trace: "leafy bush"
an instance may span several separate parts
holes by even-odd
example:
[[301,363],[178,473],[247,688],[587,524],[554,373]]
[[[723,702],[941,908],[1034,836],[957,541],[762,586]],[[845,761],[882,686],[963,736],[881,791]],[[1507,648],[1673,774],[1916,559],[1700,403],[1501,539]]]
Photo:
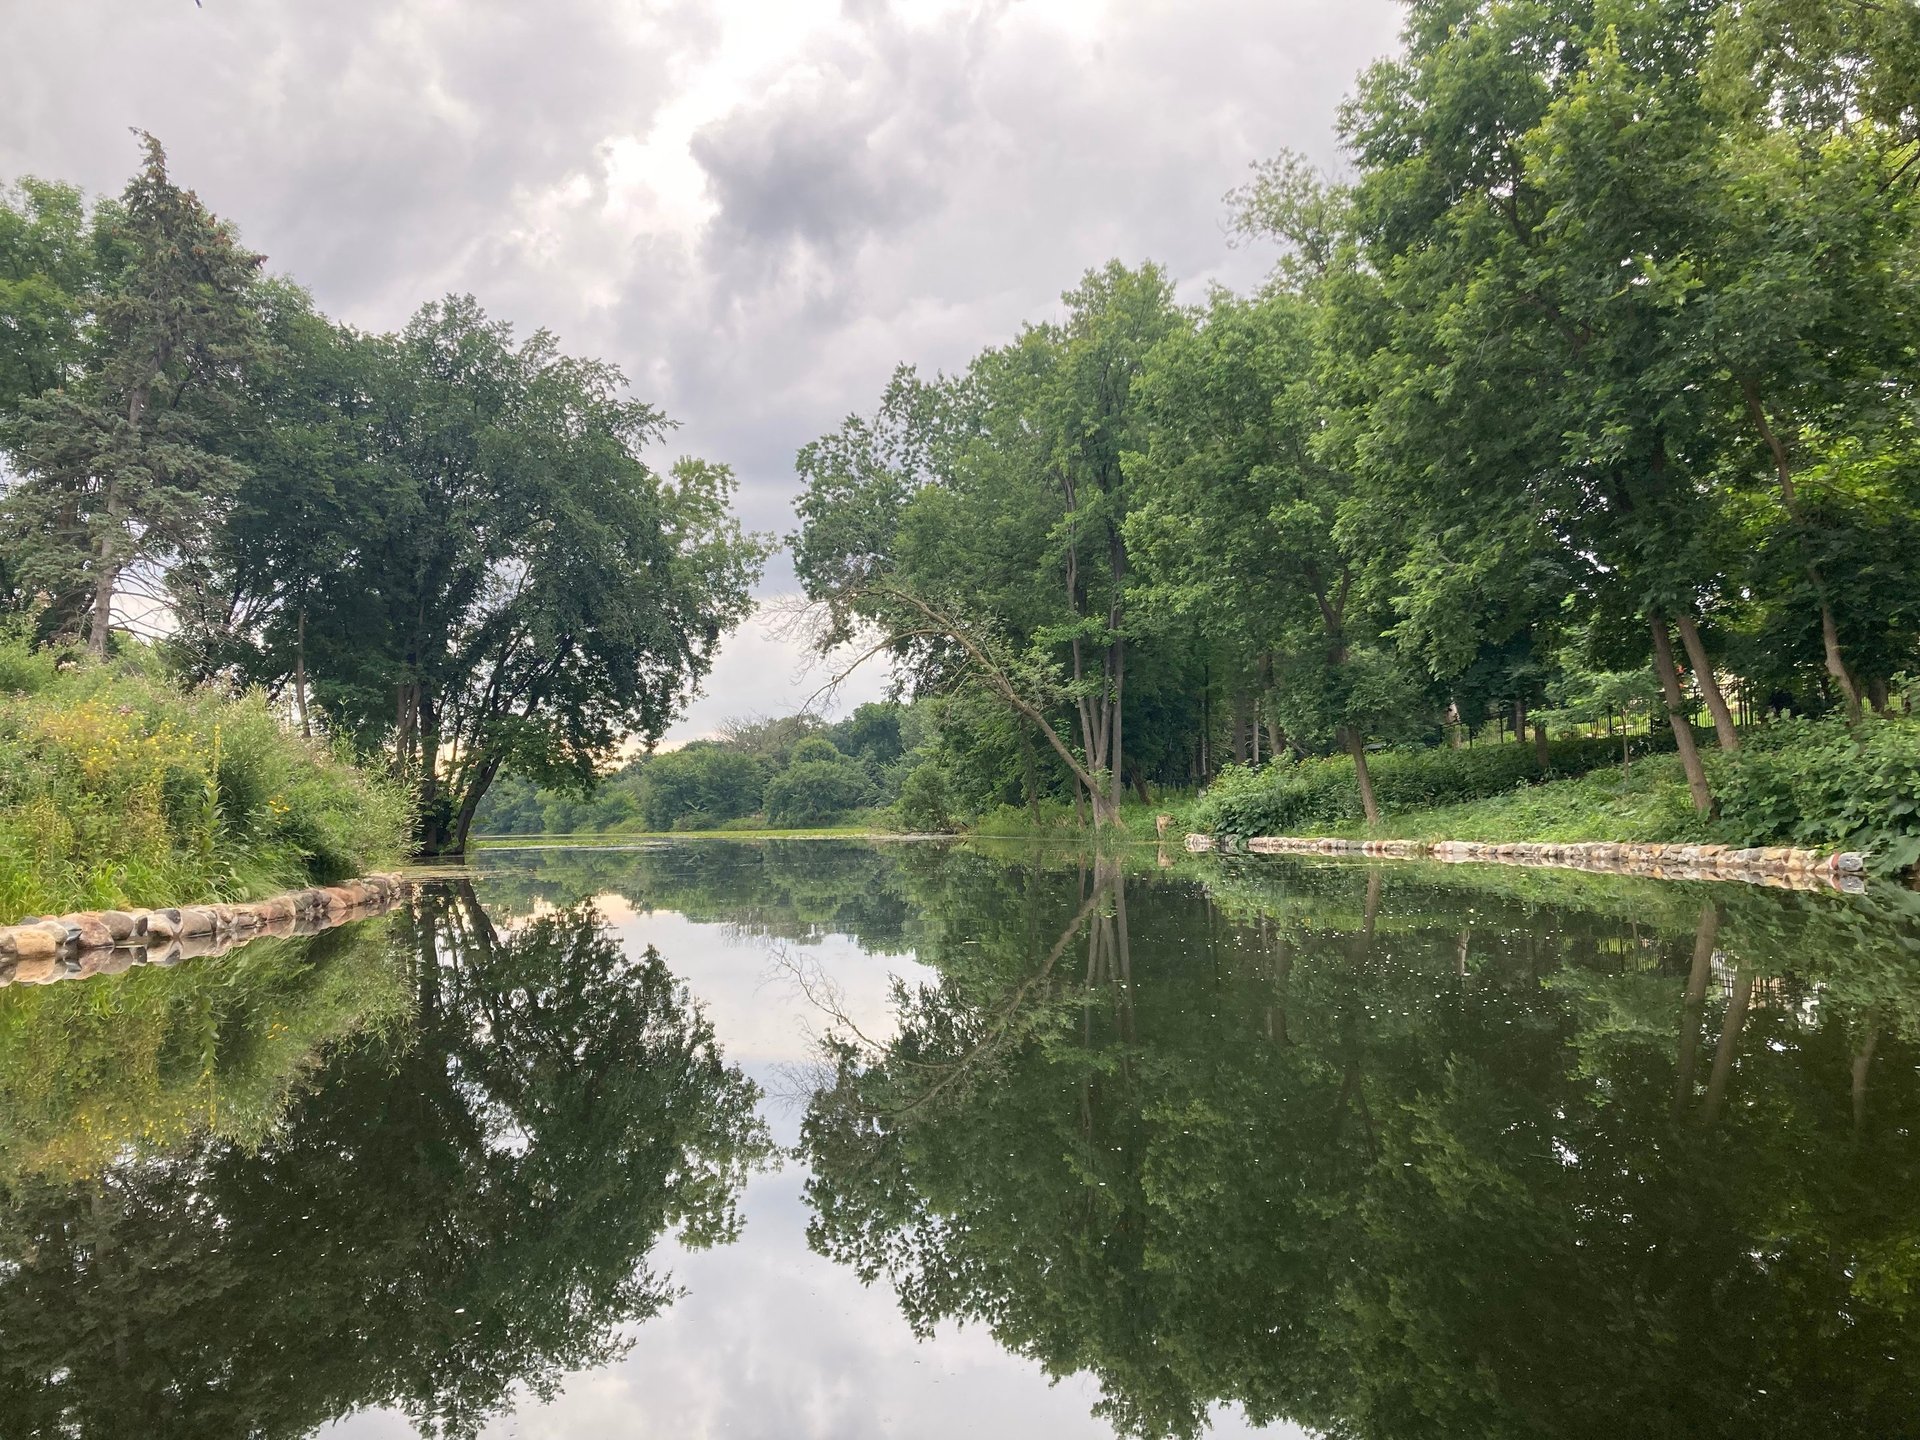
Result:
[[759,805],[766,775],[760,761],[751,755],[708,742],[696,742],[681,749],[656,755],[644,764],[640,810],[649,829],[658,830],[703,828],[753,812]]
[[1742,750],[1734,754],[1711,753],[1708,758],[1711,779],[1720,802],[1720,827],[1728,840],[1745,845],[1787,844],[1865,852],[1879,871],[1898,872],[1920,862],[1920,720],[1868,718],[1855,732],[1839,717],[1816,720],[1786,719],[1744,733]]
[[[1545,779],[1577,776],[1621,762],[1621,743],[1617,738],[1554,741],[1549,750],[1550,769],[1543,777],[1530,744],[1510,744],[1457,749],[1386,751],[1369,757],[1369,769],[1381,811],[1390,814],[1490,798]],[[1352,758],[1343,755],[1302,761],[1280,761],[1259,768],[1229,767],[1218,776],[1195,811],[1197,822],[1206,832],[1229,837],[1308,834],[1360,822],[1364,817]],[[1672,747],[1671,735],[1663,730],[1650,737],[1637,735],[1629,742],[1633,755]]]
[[907,830],[919,832],[946,832],[958,829],[959,824],[953,812],[953,800],[944,769],[934,761],[924,761],[910,770],[903,782],[895,809],[895,818]]
[[796,746],[796,761],[766,785],[765,810],[768,821],[777,827],[806,827],[832,824],[868,801],[871,788],[865,769],[857,761],[837,756],[833,759],[799,759]]
[[34,912],[254,897],[311,883],[330,883],[401,858],[407,831],[407,804],[401,791],[356,768],[347,757],[287,733],[259,694],[233,699],[208,692],[189,693],[141,670],[140,656],[111,666],[77,662],[60,669],[17,637],[0,634],[0,923]]

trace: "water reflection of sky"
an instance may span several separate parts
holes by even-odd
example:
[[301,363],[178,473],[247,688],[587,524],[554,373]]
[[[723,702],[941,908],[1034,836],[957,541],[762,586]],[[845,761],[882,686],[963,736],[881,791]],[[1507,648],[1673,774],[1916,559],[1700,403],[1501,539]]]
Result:
[[[527,1402],[483,1431],[490,1440],[574,1440],[602,1436],[792,1440],[796,1437],[891,1437],[1104,1440],[1112,1431],[1090,1415],[1098,1387],[1082,1376],[1051,1386],[1037,1364],[1002,1351],[983,1327],[943,1327],[929,1343],[916,1342],[887,1286],[863,1287],[854,1274],[807,1249],[802,1167],[790,1161],[782,1170],[752,1179],[741,1201],[746,1226],[738,1243],[699,1253],[663,1243],[652,1258],[688,1291],[661,1316],[637,1328],[626,1360],[573,1377],[552,1403]],[[627,947],[654,945],[707,1009],[727,1055],[768,1092],[762,1111],[782,1146],[796,1141],[800,1115],[789,1099],[790,1068],[808,1062],[820,1020],[776,958],[776,943],[665,911],[637,912],[611,895],[598,903]],[[805,947],[805,957],[832,980],[846,1014],[875,1040],[890,1034],[889,975],[915,980],[933,973],[906,958],[869,956],[849,937],[834,935]],[[327,1429],[328,1440],[407,1440],[415,1432],[398,1413],[369,1411]],[[1212,1434],[1227,1437],[1252,1433],[1240,1416],[1221,1414]],[[1284,1426],[1262,1434],[1301,1435]]]

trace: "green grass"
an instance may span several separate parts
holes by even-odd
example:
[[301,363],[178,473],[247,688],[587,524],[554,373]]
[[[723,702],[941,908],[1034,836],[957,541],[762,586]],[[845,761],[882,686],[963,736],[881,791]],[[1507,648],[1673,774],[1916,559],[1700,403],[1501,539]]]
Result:
[[313,883],[332,883],[403,858],[409,810],[401,792],[327,748],[290,733],[262,696],[183,690],[161,674],[150,652],[139,649],[108,665],[31,650],[21,638],[0,631],[0,924],[31,914],[256,898]]
[[1666,753],[1636,761],[1624,783],[1619,768],[1593,771],[1581,777],[1524,786],[1481,800],[1385,815],[1377,826],[1349,823],[1332,826],[1323,833],[1346,838],[1564,843],[1595,840],[1628,843],[1699,843],[1711,839],[1710,824],[1694,811],[1678,758]]

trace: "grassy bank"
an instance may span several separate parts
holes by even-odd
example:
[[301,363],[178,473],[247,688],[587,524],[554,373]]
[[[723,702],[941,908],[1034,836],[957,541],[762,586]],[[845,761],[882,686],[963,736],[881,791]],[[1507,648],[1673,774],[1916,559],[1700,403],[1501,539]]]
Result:
[[312,883],[329,883],[401,860],[406,846],[407,808],[401,793],[322,747],[288,733],[262,698],[185,692],[162,676],[144,652],[105,666],[32,651],[19,640],[0,634],[0,924],[34,913],[256,898]]
[[1904,873],[1920,859],[1920,722],[1903,718],[1870,718],[1854,729],[1837,719],[1780,721],[1743,732],[1738,752],[1723,752],[1703,741],[1718,813],[1710,819],[1696,812],[1676,755],[1658,752],[1633,760],[1629,773],[1580,742],[1556,748],[1544,779],[1528,747],[1513,745],[1473,752],[1433,751],[1384,754],[1374,766],[1382,818],[1370,827],[1363,818],[1352,762],[1344,757],[1227,771],[1192,812],[1195,828],[1230,839],[1264,835],[1320,835],[1412,840],[1694,842],[1750,846],[1788,845],[1863,852],[1881,874]]
[[1350,838],[1568,843],[1589,840],[1641,843],[1706,843],[1714,828],[1694,810],[1677,756],[1659,754],[1633,765],[1624,780],[1619,767],[1575,777],[1519,787],[1487,798],[1385,815],[1376,828],[1349,819],[1327,828],[1326,834]]

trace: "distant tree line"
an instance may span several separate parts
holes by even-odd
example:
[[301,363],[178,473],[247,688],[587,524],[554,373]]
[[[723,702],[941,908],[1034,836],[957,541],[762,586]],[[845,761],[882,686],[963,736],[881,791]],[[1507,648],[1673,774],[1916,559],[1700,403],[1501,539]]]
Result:
[[460,851],[490,785],[507,769],[549,785],[588,786],[624,743],[661,737],[709,666],[720,638],[744,616],[766,547],[730,514],[733,478],[724,467],[684,458],[662,475],[642,458],[670,422],[630,394],[613,365],[567,354],[546,330],[520,338],[467,295],[427,303],[395,334],[369,334],[329,319],[171,176],[159,141],[144,136],[145,162],[119,198],[91,201],[68,185],[27,178],[0,196],[0,605],[47,645],[82,644],[102,658],[129,632],[155,637],[185,678],[268,690],[303,730],[383,761],[415,794],[421,852]]
[[542,788],[516,775],[505,778],[490,794],[478,817],[477,832],[494,835],[565,834],[741,828],[802,828],[831,826],[898,802],[906,773],[917,757],[928,726],[924,712],[899,703],[867,703],[834,724],[809,714],[729,721],[720,737],[696,740],[673,750],[633,757],[589,793]]
[[1062,310],[947,375],[900,369],[872,414],[851,418],[801,451],[796,568],[820,615],[818,642],[888,654],[909,695],[937,703],[946,767],[923,782],[970,790],[966,803],[1070,799],[1096,827],[1113,821],[1127,792],[1206,782],[1226,761],[1346,752],[1370,820],[1369,747],[1459,739],[1495,724],[1516,739],[1638,716],[1670,726],[1695,806],[1715,805],[1702,746],[1738,751],[1744,726],[1787,710],[1850,724],[1900,707],[1920,649],[1920,381],[1914,323],[1920,284],[1920,7],[1798,1],[1414,0],[1399,54],[1367,70],[1339,118],[1352,176],[1333,181],[1290,154],[1261,165],[1231,199],[1237,236],[1282,247],[1264,287],[1184,305],[1158,266],[1107,264],[1065,294]]

